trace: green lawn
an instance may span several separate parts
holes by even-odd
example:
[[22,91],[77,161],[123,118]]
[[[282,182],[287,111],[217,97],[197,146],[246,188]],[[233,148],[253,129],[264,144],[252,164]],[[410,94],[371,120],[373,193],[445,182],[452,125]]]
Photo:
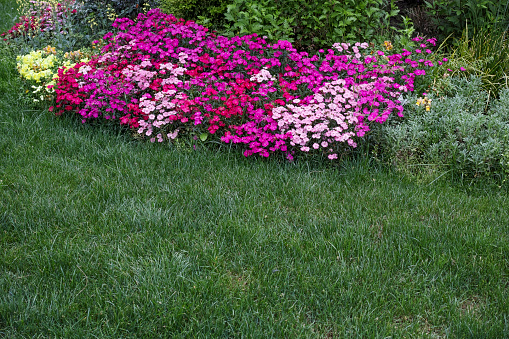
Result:
[[[2,49],[0,67],[0,337],[13,338],[38,337],[293,337],[446,337],[509,338],[509,203],[506,187],[452,182],[447,176],[422,184],[362,157],[332,167],[305,160],[294,163],[243,157],[239,151],[227,148],[197,149],[133,141],[129,134],[61,118],[24,101],[12,55]],[[3,1],[4,18],[9,14],[8,1]]]

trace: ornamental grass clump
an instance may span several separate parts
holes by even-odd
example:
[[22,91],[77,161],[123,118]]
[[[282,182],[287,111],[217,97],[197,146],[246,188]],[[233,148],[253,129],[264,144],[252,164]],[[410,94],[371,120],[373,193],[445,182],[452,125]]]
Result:
[[246,156],[257,154],[266,158],[273,153],[283,153],[290,159],[298,153],[320,153],[334,160],[342,152],[355,147],[373,123],[383,123],[393,113],[402,116],[403,107],[398,100],[402,93],[414,90],[415,78],[434,65],[424,56],[431,53],[427,45],[434,45],[435,41],[416,38],[423,48],[413,51],[403,50],[402,54],[392,54],[372,48],[366,43],[336,43],[332,48],[312,56],[294,49],[291,43],[281,40],[271,45],[255,34],[229,38],[215,35],[196,23],[165,14],[156,9],[139,15],[136,22],[126,18],[116,19],[113,25],[118,32],[105,34],[102,51],[89,61],[77,63],[72,69],[59,69],[56,87],[56,103],[53,108],[58,115],[67,112],[80,114],[84,123],[89,120],[117,120],[153,142],[163,142],[185,134],[230,143],[244,144]]

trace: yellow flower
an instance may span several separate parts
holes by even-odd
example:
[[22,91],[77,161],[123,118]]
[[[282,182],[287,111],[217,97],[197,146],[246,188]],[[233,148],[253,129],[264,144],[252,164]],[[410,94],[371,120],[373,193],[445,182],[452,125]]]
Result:
[[426,111],[430,111],[431,106],[431,102],[432,100],[426,97],[422,98],[419,98],[416,103],[417,106],[420,106],[422,104],[424,106],[425,106]]
[[384,44],[387,50],[389,51],[393,49],[393,46],[391,42],[389,41],[384,41]]
[[[18,63],[17,64],[17,69],[21,76],[27,80],[34,80],[40,82],[41,80],[52,76],[52,72],[51,69],[55,67],[58,63],[58,59],[53,52],[56,51],[54,47],[48,46],[45,49],[31,52],[27,55],[17,56]],[[46,51],[50,51],[52,53],[46,56]]]

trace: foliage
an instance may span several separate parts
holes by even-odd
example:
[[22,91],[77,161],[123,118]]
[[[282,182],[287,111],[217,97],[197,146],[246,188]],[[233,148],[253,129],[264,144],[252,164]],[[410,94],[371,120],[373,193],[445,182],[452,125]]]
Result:
[[285,40],[293,42],[293,28],[292,24],[295,18],[293,17],[285,17],[277,7],[272,0],[255,1],[253,0],[234,0],[232,4],[228,5],[225,15],[230,24],[225,26],[225,32],[227,36],[246,35],[255,33],[261,36],[266,36],[268,41],[274,42],[280,40]]
[[175,0],[160,0],[159,7],[164,13],[171,14],[178,18],[191,19],[196,19],[196,16],[192,15],[194,11],[197,6],[198,1],[196,0],[181,1]]
[[75,0],[80,4],[80,8],[77,21],[85,24],[87,32],[91,37],[89,41],[100,37],[112,29],[112,24],[115,19],[121,17],[126,17],[135,20],[139,13],[147,12],[147,10],[156,6],[158,2],[157,0]]
[[[339,1],[334,0],[320,1],[290,0],[259,1],[245,0],[235,0],[228,7],[226,15],[232,26],[228,27],[226,34],[237,34],[241,32],[258,33],[269,37],[288,36],[294,41],[297,49],[303,48],[309,51],[314,51],[331,45],[336,42],[375,41],[381,42],[385,39],[379,37],[381,32],[389,35],[391,29],[389,20],[398,14],[398,10],[394,3],[385,0]],[[287,28],[291,23],[291,29]],[[282,28],[282,32],[277,31]]]
[[[411,48],[415,47],[415,42],[414,38],[416,31],[414,24],[410,18],[405,16],[401,16],[401,23],[399,27],[391,26],[391,31],[389,34],[390,40],[394,42],[394,46],[401,49],[404,48]],[[416,34],[420,36],[424,34]]]
[[57,0],[45,0],[41,1],[33,0],[29,1],[25,0],[16,0],[17,10],[19,16],[24,16],[29,17],[31,14],[33,10],[34,6],[39,7],[43,4],[46,6],[52,7],[52,8],[56,7],[59,3],[64,6],[68,5],[72,1],[64,0],[61,1]]
[[477,30],[489,30],[497,26],[501,26],[507,29],[509,22],[509,2],[505,1],[491,0],[430,0],[425,2],[428,10],[435,25],[442,34],[440,38],[443,39],[450,35],[458,37],[462,35],[462,32],[466,25],[471,27],[471,33]]
[[[165,141],[185,132],[205,139],[214,138],[227,143],[240,143],[248,147],[244,155],[258,154],[267,158],[271,153],[283,152],[289,158],[300,152],[318,152],[334,159],[346,144],[356,148],[356,142],[351,138],[361,138],[374,122],[383,123],[392,112],[401,115],[402,107],[396,99],[404,92],[413,90],[415,77],[426,73],[424,69],[434,66],[423,56],[432,52],[428,49],[391,54],[389,46],[385,47],[385,51],[368,49],[368,43],[335,43],[322,58],[317,55],[310,57],[304,52],[298,53],[289,42],[280,40],[277,44],[270,45],[256,35],[228,38],[208,33],[205,27],[154,10],[145,15],[140,15],[136,23],[127,18],[117,19],[113,25],[120,30],[118,34],[109,33],[105,37],[107,44],[100,55],[87,63],[78,63],[72,70],[60,70],[57,86],[56,113],[70,112],[79,113],[84,120],[116,119],[154,141]],[[434,44],[434,40],[421,41],[421,45]]]
[[456,59],[465,63],[466,74],[476,75],[481,77],[484,89],[491,92],[497,96],[501,89],[509,87],[509,42],[508,31],[501,31],[497,29],[489,29],[485,28],[474,32],[472,38],[468,39],[468,29],[464,32],[462,38],[459,40],[456,48],[451,55],[452,60]]
[[136,19],[137,14],[147,11],[151,5],[155,6],[157,2],[152,0],[66,0],[59,2],[53,0],[49,1],[34,0],[24,4],[19,10],[21,14],[19,21],[9,30],[2,34],[2,38],[15,49],[19,49],[23,53],[28,53],[33,50],[39,50],[49,45],[65,52],[69,52],[88,47],[92,41],[100,38],[109,31],[113,30],[112,23],[118,16]]
[[194,20],[202,24],[206,24],[206,26],[212,29],[219,29],[223,27],[225,19],[224,14],[227,10],[227,5],[231,4],[231,0],[160,0],[159,7],[164,13],[171,14],[178,18],[183,18],[186,20]]
[[437,96],[431,93],[426,98],[417,98],[417,94],[410,96],[405,107],[406,117],[402,120],[393,119],[381,128],[384,152],[390,161],[400,168],[409,170],[413,166],[426,166],[433,171],[447,170],[456,175],[467,177],[490,175],[502,175],[509,171],[507,158],[503,157],[509,153],[509,89],[501,90],[500,99],[490,101],[490,96],[482,88],[482,79],[473,77],[469,79],[455,77],[450,82],[448,88],[449,96]]

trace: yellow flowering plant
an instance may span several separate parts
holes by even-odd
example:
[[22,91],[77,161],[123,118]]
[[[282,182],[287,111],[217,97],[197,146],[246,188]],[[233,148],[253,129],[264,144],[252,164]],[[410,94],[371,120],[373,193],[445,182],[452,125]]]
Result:
[[25,55],[21,55],[17,56],[17,69],[22,79],[25,80],[28,86],[29,86],[25,93],[30,93],[34,102],[37,102],[52,99],[54,90],[48,89],[48,85],[56,75],[59,64],[59,59],[55,48],[48,46],[41,50],[33,51]]
[[23,79],[32,80],[38,83],[45,80],[51,79],[54,73],[53,69],[58,65],[56,53],[55,54],[46,52],[46,49],[42,50],[38,50],[30,52],[29,54],[17,56],[17,69]]
[[54,86],[58,77],[58,69],[62,67],[69,69],[73,67],[78,62],[86,62],[90,60],[90,52],[86,50],[84,51],[74,51],[63,53],[52,46],[48,46],[40,50],[33,51],[25,55],[21,55],[17,56],[17,69],[22,79],[26,81],[28,88],[25,92],[26,94],[30,93],[34,102],[38,102],[50,100],[54,97]]

